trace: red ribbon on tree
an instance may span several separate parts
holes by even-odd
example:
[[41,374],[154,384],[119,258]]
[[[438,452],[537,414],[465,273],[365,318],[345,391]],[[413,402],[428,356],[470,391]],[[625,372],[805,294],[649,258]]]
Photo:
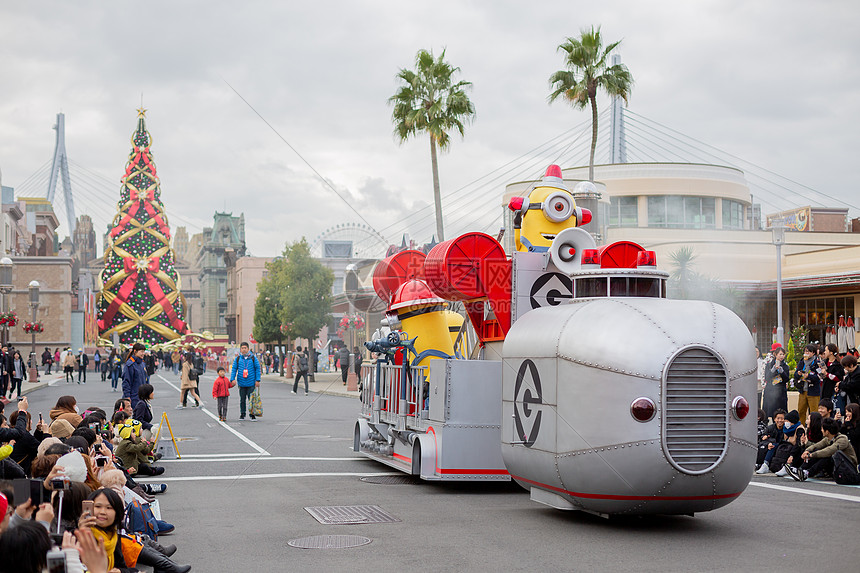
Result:
[[124,270],[128,275],[114,298],[104,313],[102,319],[98,320],[98,327],[104,331],[106,324],[112,324],[115,315],[121,305],[127,302],[136,285],[140,273],[144,273],[150,290],[157,304],[161,306],[168,318],[172,327],[180,332],[186,332],[187,324],[178,317],[172,305],[164,293],[158,280],[153,274],[159,271],[160,263],[160,257],[137,259],[133,257],[123,257]]
[[169,229],[161,216],[153,206],[151,202],[154,201],[154,188],[150,188],[144,192],[141,192],[134,187],[130,187],[130,201],[134,202],[127,213],[122,218],[119,224],[110,231],[113,238],[122,233],[131,219],[135,218],[142,205],[150,218],[155,220],[159,230],[165,236],[169,236]]

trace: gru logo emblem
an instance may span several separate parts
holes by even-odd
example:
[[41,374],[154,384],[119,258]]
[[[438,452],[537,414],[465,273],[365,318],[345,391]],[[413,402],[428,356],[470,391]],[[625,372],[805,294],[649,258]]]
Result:
[[530,290],[530,302],[533,309],[545,306],[556,306],[565,301],[573,298],[573,287],[571,278],[560,273],[548,273],[540,276],[533,284]]
[[531,406],[542,404],[542,393],[538,369],[532,360],[525,359],[518,370],[514,392],[514,414],[515,428],[519,439],[527,447],[531,447],[535,442],[539,434],[542,412]]

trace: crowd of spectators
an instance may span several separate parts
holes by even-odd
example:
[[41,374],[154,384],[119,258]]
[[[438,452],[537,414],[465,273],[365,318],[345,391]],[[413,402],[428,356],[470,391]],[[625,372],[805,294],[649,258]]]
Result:
[[[798,481],[804,481],[810,478],[829,479],[843,485],[860,485],[857,454],[860,450],[860,371],[857,357],[851,351],[840,357],[835,343],[822,346],[811,344],[804,347],[803,356],[792,373],[786,362],[786,351],[776,343],[766,357],[759,356],[760,409],[758,415],[758,452],[756,475],[772,474]],[[798,408],[788,411],[788,392],[790,388],[798,393]]]
[[127,397],[117,400],[111,413],[95,405],[82,411],[73,395],[59,397],[47,420],[31,418],[26,396],[0,409],[0,573],[39,573],[43,571],[92,572],[134,572],[140,566],[147,566],[157,573],[185,573],[191,566],[180,566],[169,558],[177,551],[175,545],[161,545],[158,537],[174,532],[174,526],[161,519],[161,502],[155,496],[167,491],[167,484],[136,482],[137,476],[158,476],[165,470],[156,463],[161,456],[153,452],[151,417],[148,402],[153,396],[153,387],[145,382],[139,386],[135,408]]

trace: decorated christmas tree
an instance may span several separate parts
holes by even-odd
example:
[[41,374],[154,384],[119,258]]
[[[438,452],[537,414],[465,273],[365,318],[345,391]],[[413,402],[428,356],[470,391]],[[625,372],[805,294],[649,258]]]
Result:
[[100,277],[100,292],[98,310],[98,325],[101,338],[110,339],[115,332],[123,344],[132,344],[137,341],[150,345],[174,340],[189,330],[184,320],[185,300],[181,293],[180,278],[175,268],[174,253],[170,246],[170,233],[160,194],[160,185],[150,148],[152,140],[145,126],[145,110],[139,109],[137,128],[131,137],[133,145],[122,181],[118,211],[109,234],[104,260],[105,266]]

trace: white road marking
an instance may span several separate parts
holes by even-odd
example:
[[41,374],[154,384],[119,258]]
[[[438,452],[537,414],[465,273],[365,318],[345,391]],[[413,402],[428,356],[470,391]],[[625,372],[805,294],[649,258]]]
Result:
[[[307,457],[285,456],[259,456],[258,460],[273,461],[374,461],[369,458],[359,457]],[[236,457],[223,456],[225,457],[218,457],[214,456],[206,458],[190,459],[185,459],[190,456],[185,456],[181,459],[171,460],[159,460],[158,464],[169,463],[195,462],[199,463],[206,462],[256,461],[256,453],[252,456]]]
[[[260,455],[269,456],[270,453],[225,423],[219,421],[215,415],[204,407],[200,407],[198,410],[202,411],[218,423],[222,427],[232,433],[257,451]],[[158,377],[176,390],[181,393],[181,389],[171,382],[169,381],[159,374]]]
[[259,457],[260,454],[256,453],[231,453],[227,454],[223,453],[215,453],[211,454],[185,454],[182,459],[189,458],[218,458],[227,456],[230,457],[238,457],[242,456],[247,457]]
[[750,482],[749,485],[764,488],[803,494],[814,496],[860,503],[860,496],[853,496],[828,492],[798,488],[766,483],[754,482]]
[[170,477],[158,476],[146,479],[138,478],[134,481],[143,482],[167,482],[190,481],[246,480],[259,479],[290,478],[321,477],[357,477],[403,475],[401,472],[381,472],[377,473],[357,472],[308,472],[306,473],[282,473],[260,474],[250,474],[215,476],[188,476]]

